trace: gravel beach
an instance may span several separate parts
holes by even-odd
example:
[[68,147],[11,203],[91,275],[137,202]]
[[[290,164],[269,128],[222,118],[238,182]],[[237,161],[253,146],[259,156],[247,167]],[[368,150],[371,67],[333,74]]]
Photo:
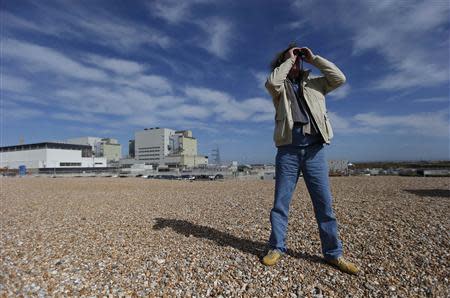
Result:
[[171,181],[134,178],[1,178],[0,221],[0,295],[8,297],[27,296],[130,296],[205,297],[209,296],[264,297],[449,297],[450,225],[450,178],[437,178],[381,176],[377,177],[331,177],[332,191],[345,255],[363,270],[359,276],[347,275],[324,263],[321,258],[319,237],[310,199],[303,181],[299,181],[291,206],[287,243],[289,252],[276,266],[268,268],[260,263],[270,231],[269,212],[273,201],[274,181]]

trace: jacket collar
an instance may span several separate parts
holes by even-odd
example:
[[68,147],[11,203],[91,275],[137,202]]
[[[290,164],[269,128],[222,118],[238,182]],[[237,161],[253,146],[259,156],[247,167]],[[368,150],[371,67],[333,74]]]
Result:
[[[303,82],[307,80],[311,72],[311,69],[306,69],[302,71],[299,75],[298,80],[299,82],[303,81]],[[292,82],[289,78],[287,79],[291,82]]]
[[302,71],[300,75],[300,76],[303,81],[307,79],[309,76],[311,72],[311,69],[306,69]]

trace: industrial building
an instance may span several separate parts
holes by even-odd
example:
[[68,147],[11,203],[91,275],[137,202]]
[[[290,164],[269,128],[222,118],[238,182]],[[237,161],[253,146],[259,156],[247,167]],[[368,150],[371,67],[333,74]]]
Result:
[[108,165],[112,164],[119,161],[121,157],[121,145],[119,144],[117,139],[109,138],[87,137],[80,137],[78,138],[67,139],[67,143],[72,144],[87,145],[91,146],[93,154],[97,157],[102,157],[106,158]]
[[59,168],[83,168],[106,167],[106,159],[104,158],[95,157],[92,153],[92,148],[88,145],[83,145],[49,142],[45,142],[41,143],[27,144],[20,145],[0,147],[0,168],[17,169],[21,166],[24,166],[28,169]]
[[208,166],[208,156],[197,155],[197,139],[192,136],[192,132],[189,130],[176,131],[171,129],[155,127],[156,128],[147,128],[141,131],[135,132],[135,139],[129,142],[130,151],[129,156],[138,161],[143,161],[147,164],[162,168],[166,167],[171,168],[181,168],[204,167]]
[[347,175],[348,173],[348,167],[349,161],[347,160],[330,160],[328,161],[329,173],[332,175]]

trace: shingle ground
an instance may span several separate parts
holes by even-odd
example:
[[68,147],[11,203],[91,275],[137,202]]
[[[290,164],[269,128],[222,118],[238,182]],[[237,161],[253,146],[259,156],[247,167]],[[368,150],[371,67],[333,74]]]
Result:
[[322,262],[318,233],[310,200],[301,179],[293,198],[287,241],[290,253],[275,267],[267,268],[260,263],[270,231],[269,212],[273,201],[274,181],[169,181],[132,178],[2,178],[0,204],[0,294],[4,296],[90,296],[95,295],[184,296],[302,297],[329,297],[426,296],[449,297],[449,244],[450,178],[380,177],[331,177],[335,209],[347,258],[358,264],[364,272],[356,277],[341,273]]

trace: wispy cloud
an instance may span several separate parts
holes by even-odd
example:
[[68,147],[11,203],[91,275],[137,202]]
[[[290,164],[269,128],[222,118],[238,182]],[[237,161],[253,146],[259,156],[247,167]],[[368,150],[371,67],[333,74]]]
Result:
[[340,134],[345,135],[358,133],[363,134],[371,134],[379,132],[379,128],[365,125],[357,125],[354,121],[353,116],[345,117],[340,115],[335,112],[328,111],[328,114],[333,130],[336,134]]
[[8,101],[4,101],[3,103],[2,110],[3,108],[2,114],[3,120],[2,118],[3,125],[7,123],[12,120],[16,120],[27,119],[37,118],[45,115],[43,111],[39,109],[31,107],[25,107],[13,102]]
[[206,35],[206,39],[202,41],[199,45],[204,48],[213,55],[223,59],[227,58],[231,50],[232,42],[232,26],[231,22],[221,18],[216,17],[212,18],[206,19],[196,22],[202,28]]
[[172,0],[166,1],[157,1],[147,5],[149,12],[153,15],[163,19],[171,25],[182,23],[198,26],[203,32],[203,36],[194,38],[198,46],[208,51],[209,53],[222,59],[226,59],[231,51],[231,45],[233,34],[233,27],[232,22],[221,17],[216,16],[204,17],[198,18],[192,14],[192,8],[196,5],[215,2],[210,0],[192,0],[188,1]]
[[33,71],[34,72],[49,71],[55,74],[62,74],[69,77],[73,77],[82,80],[107,80],[107,75],[102,71],[95,68],[88,67],[78,62],[59,52],[49,48],[13,39],[7,39],[3,41],[3,53],[4,57],[16,60],[21,66]]
[[187,87],[184,91],[187,96],[193,100],[205,105],[217,114],[219,120],[224,121],[253,121],[257,122],[262,121],[273,120],[273,105],[270,100],[263,98],[251,98],[238,101],[231,95],[224,92],[202,87]]
[[[101,122],[108,116],[113,116],[121,118],[130,125],[134,125],[143,119],[150,121],[162,121],[176,118],[187,120],[192,119],[205,120],[212,116],[221,121],[240,121],[261,122],[273,120],[273,106],[269,99],[256,97],[238,100],[228,93],[212,89],[190,86],[183,89],[172,85],[165,77],[148,73],[145,67],[133,61],[96,55],[79,53],[76,58],[69,57],[53,49],[15,40],[7,40],[4,52],[6,57],[27,62],[29,73],[47,73],[57,77],[60,86],[46,94],[46,99],[61,111],[52,114],[53,119],[81,122],[85,119],[91,119],[91,124],[96,120]],[[27,83],[14,78],[16,88]],[[22,93],[27,94],[27,89],[23,88]]]
[[153,28],[124,19],[105,10],[96,9],[95,6],[84,6],[77,2],[40,2],[32,8],[39,17],[28,20],[14,15],[8,12],[3,13],[6,20],[2,21],[7,31],[13,32],[18,30],[40,32],[38,33],[49,35],[68,40],[70,39],[81,40],[103,45],[122,51],[134,51],[143,46],[157,46],[165,48],[169,46],[172,42],[170,37],[160,31]]
[[414,102],[421,103],[439,102],[447,102],[445,103],[450,104],[450,98],[448,97],[430,97],[426,98],[420,98],[411,100]]
[[172,24],[174,24],[191,19],[191,9],[193,5],[204,3],[213,2],[209,0],[167,0],[163,1],[159,0],[152,3],[147,4],[147,7],[150,13],[165,20],[166,21]]
[[350,94],[351,88],[348,82],[346,84],[328,94],[328,96],[329,96],[334,99],[337,100],[345,99]]
[[98,124],[107,125],[112,122],[103,117],[99,117],[99,116],[92,113],[73,113],[58,112],[54,113],[49,114],[53,119],[83,123]]
[[407,115],[382,115],[374,113],[363,113],[355,115],[353,119],[357,124],[365,127],[383,129],[396,129],[400,132],[411,135],[412,133],[425,136],[429,136],[448,137],[450,132],[449,115],[447,110],[442,110],[442,111],[422,113],[415,113]]
[[87,62],[95,65],[105,70],[108,70],[120,75],[131,75],[140,73],[144,71],[145,67],[142,65],[133,61],[126,60],[122,59],[112,58],[103,57],[98,55],[89,55],[87,58]]
[[3,73],[1,75],[1,89],[20,93],[26,91],[31,87],[31,83],[27,80],[12,75],[8,75]]
[[[448,82],[449,78],[448,57],[449,42],[448,38],[449,12],[450,8],[446,1],[436,1],[430,2],[417,0],[408,2],[382,1],[347,1],[345,6],[340,2],[331,3],[326,6],[319,6],[313,1],[293,1],[293,4],[304,19],[311,25],[320,28],[335,26],[350,31],[353,36],[353,53],[357,55],[373,50],[383,57],[387,65],[386,70],[378,80],[374,83],[374,87],[381,89],[392,90],[418,86],[433,86]],[[441,45],[434,41],[439,35],[444,41]]]
[[268,73],[267,72],[257,71],[252,72],[252,73],[255,78],[257,82],[259,88],[266,90],[265,87],[265,83],[267,79],[268,75]]
[[334,112],[329,112],[330,119],[334,130],[337,134],[345,135],[358,133],[359,134],[403,134],[413,136],[425,136],[448,137],[450,132],[449,113],[447,109],[434,112],[418,113],[414,113],[403,115],[386,115],[375,113],[361,113],[346,117],[341,116]]

